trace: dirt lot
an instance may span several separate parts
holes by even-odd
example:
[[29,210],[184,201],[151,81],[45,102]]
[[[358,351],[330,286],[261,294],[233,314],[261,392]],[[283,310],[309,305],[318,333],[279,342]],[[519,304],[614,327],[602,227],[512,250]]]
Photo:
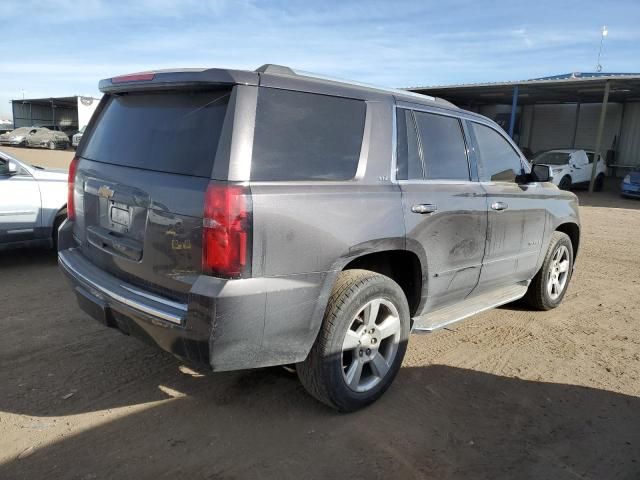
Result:
[[23,251],[0,255],[0,479],[66,478],[81,479],[122,478],[289,478],[576,479],[640,479],[640,202],[619,199],[614,193],[580,194],[584,231],[576,273],[562,307],[550,312],[532,312],[513,304],[472,318],[452,328],[424,336],[412,336],[403,367],[393,387],[376,405],[356,414],[338,415],[307,396],[295,378],[280,368],[220,374],[192,371],[170,356],[92,321],[76,307],[74,298],[58,270],[53,252]]
[[26,163],[49,168],[67,168],[74,155],[73,149],[52,151],[33,148],[19,148],[2,146],[0,149]]

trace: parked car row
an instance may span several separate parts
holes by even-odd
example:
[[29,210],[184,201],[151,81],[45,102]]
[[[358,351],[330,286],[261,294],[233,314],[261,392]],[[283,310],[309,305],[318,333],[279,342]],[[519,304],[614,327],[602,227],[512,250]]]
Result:
[[52,150],[57,149],[66,149],[71,145],[76,149],[85,127],[78,132],[74,129],[68,130],[63,130],[57,126],[48,125],[44,126],[20,127],[4,134],[0,135],[0,145],[48,148]]

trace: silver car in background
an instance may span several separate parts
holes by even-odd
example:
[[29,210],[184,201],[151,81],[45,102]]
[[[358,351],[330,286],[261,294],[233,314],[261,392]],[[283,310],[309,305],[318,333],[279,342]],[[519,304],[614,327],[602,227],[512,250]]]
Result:
[[67,172],[63,170],[51,170],[28,165],[5,153],[0,151],[0,250],[28,246],[55,247],[57,243],[57,230],[66,217],[67,187]]
[[45,127],[32,127],[28,132],[25,139],[25,147],[39,147],[48,148],[52,150],[60,148],[61,149],[66,149],[69,145],[69,138],[63,131],[51,130]]
[[4,145],[17,146],[25,146],[26,137],[32,129],[31,127],[21,127],[0,135],[0,144]]

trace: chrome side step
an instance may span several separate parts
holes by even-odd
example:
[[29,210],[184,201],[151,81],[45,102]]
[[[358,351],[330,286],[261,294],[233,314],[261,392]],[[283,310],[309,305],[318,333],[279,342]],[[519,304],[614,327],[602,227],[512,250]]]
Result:
[[519,299],[523,297],[527,290],[527,286],[522,284],[517,284],[468,298],[461,302],[414,318],[412,333],[428,333],[452,324],[479,313],[511,302]]

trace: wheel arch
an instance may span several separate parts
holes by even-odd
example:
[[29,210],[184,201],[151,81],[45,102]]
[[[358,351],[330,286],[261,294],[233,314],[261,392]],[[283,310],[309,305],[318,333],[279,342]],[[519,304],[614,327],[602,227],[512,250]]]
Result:
[[566,222],[557,226],[555,230],[566,234],[570,239],[572,244],[573,254],[573,258],[576,259],[580,243],[580,229],[579,225],[573,222]]
[[[384,270],[383,266],[392,260],[400,260],[402,265],[411,265],[411,276],[413,283],[406,281],[398,282],[394,276],[392,267],[392,277],[403,289],[408,288],[408,298],[411,316],[420,312],[424,305],[426,297],[427,263],[425,252],[417,242],[415,244],[402,237],[387,238],[372,240],[355,245],[350,248],[332,264],[318,289],[316,304],[310,320],[308,335],[305,341],[304,356],[296,361],[303,361],[314,344],[321,326],[330,295],[341,272],[345,270],[359,268],[373,271],[387,275],[388,269]],[[420,274],[419,283],[416,277],[416,271]],[[395,271],[400,270],[396,264]]]
[[562,184],[562,181],[566,178],[570,179],[569,180],[569,186],[573,185],[573,180],[570,174],[569,173],[565,173],[560,179],[558,183],[558,186]]
[[402,289],[408,301],[411,317],[416,314],[422,303],[423,271],[422,263],[419,257],[415,252],[405,249],[395,249],[391,250],[384,250],[368,253],[354,258],[345,265],[342,270],[361,269],[372,271],[387,276],[396,282]]

